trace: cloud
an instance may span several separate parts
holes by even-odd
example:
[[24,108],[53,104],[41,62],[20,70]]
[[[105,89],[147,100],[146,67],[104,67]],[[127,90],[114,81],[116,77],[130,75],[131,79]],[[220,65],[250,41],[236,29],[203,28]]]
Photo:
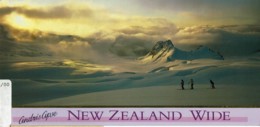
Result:
[[5,16],[11,13],[17,9],[13,7],[0,7],[0,17],[1,17]]
[[171,32],[165,32],[164,27],[153,29],[155,27],[150,27],[144,28],[140,26],[135,26],[119,30],[122,34],[117,36],[113,44],[110,49],[111,51],[119,56],[131,56],[138,57],[144,55],[151,50],[151,48],[157,41],[169,39],[173,41],[174,45],[185,50],[193,50],[199,46],[204,45],[209,47],[221,53],[226,57],[233,56],[246,56],[250,55],[255,51],[259,50],[260,44],[260,26],[256,25],[236,25],[214,26],[201,26],[185,27],[177,29],[173,28]]
[[29,18],[40,19],[57,19],[66,18],[70,18],[74,16],[91,16],[93,12],[88,6],[84,6],[84,8],[80,8],[74,9],[73,6],[68,7],[68,5],[58,5],[60,6],[43,7],[35,8],[27,6],[6,7],[0,7],[0,16],[5,16],[10,14],[14,12],[25,16]]
[[21,7],[16,9],[15,12],[16,12],[30,18],[40,18],[47,19],[64,18],[68,18],[72,16],[72,13],[71,12],[67,7],[63,6],[54,6],[56,7],[52,7],[47,9],[33,9],[21,8]]
[[11,54],[9,53],[13,50],[12,49],[16,44],[12,42],[13,40],[11,36],[9,35],[9,31],[8,26],[4,24],[0,24],[0,56],[6,55]]
[[91,48],[90,44],[86,41],[81,41],[77,40],[73,41],[68,41],[62,40],[64,41],[59,41],[58,43],[50,44],[52,43],[47,44],[47,46],[51,52],[52,52],[54,56],[57,56],[63,58],[72,58],[77,59],[81,58],[84,59],[88,58],[85,56],[92,56],[94,55],[93,51],[94,52]]
[[144,37],[140,37],[130,36],[120,35],[122,36],[118,36],[113,44],[111,45],[110,50],[113,53],[119,56],[130,57],[139,57],[144,55],[148,53],[153,44],[151,43],[154,42],[150,39]]
[[9,40],[10,39],[9,35],[9,31],[8,28],[7,30],[8,26],[4,24],[0,24],[0,39],[3,40]]
[[86,37],[82,37],[71,35],[60,35],[37,31],[18,30],[7,26],[2,26],[1,33],[1,39],[4,39],[8,41],[0,41],[1,47],[11,52],[8,54],[13,54],[25,56],[57,56],[61,58],[68,58],[87,59],[94,62],[104,62],[104,57],[108,58],[113,57],[125,57],[136,58],[144,55],[151,50],[152,47],[157,41],[171,39],[176,47],[188,50],[193,50],[202,44],[222,53],[225,57],[232,56],[247,56],[258,50],[260,46],[260,26],[256,25],[236,25],[214,26],[198,26],[177,28],[172,24],[168,24],[171,29],[167,31],[167,25],[162,25],[158,24],[155,28],[154,25],[148,26],[131,26],[109,32],[99,32]]
[[110,49],[112,52],[120,56],[126,56],[139,57],[144,55],[149,52],[149,51],[152,47],[157,41],[162,40],[172,39],[175,34],[176,34],[178,30],[174,23],[171,22],[165,19],[153,19],[149,18],[144,21],[150,23],[151,24],[147,26],[139,25],[131,26],[123,28],[117,30],[113,33],[117,33],[115,37],[115,39]]
[[165,25],[164,23],[164,26],[158,26],[161,24],[155,24],[157,25],[147,27],[137,26],[131,26],[127,28],[124,28],[117,31],[120,32],[124,34],[133,35],[142,34],[147,35],[151,35],[151,36],[155,35],[159,36],[160,34],[160,36],[169,35],[174,35],[177,31],[177,30],[176,26],[172,23],[170,24]]
[[141,0],[136,0],[134,1],[140,5],[140,6],[148,9],[157,10],[165,10],[190,12],[191,11],[199,12],[200,13],[202,11],[213,11],[217,10],[221,12],[224,11],[228,10],[233,11],[239,10],[240,11],[248,11],[256,13],[259,8],[258,6],[260,2],[258,1],[260,0],[252,0],[242,1],[232,0],[226,1],[206,0],[185,0],[187,1],[179,0],[145,0],[139,1]]
[[175,36],[176,43],[181,47],[189,49],[196,47],[200,45],[205,45],[214,49],[221,52],[224,56],[243,56],[252,54],[254,51],[259,50],[260,44],[260,26],[256,25],[232,25],[230,26],[221,26],[217,27],[211,26],[206,26],[188,27],[180,29],[180,30]]
[[216,25],[231,24],[259,24],[260,20],[259,16],[260,8],[259,9],[260,1],[258,0],[248,0],[244,1],[230,0],[226,1],[220,0],[167,0],[135,0],[140,10],[146,10],[146,13],[150,13],[157,14],[157,16],[163,16],[166,18],[171,17],[177,24],[194,25],[201,24],[205,25],[209,24],[213,25],[218,24]]
[[[4,19],[5,23],[17,28],[31,30],[40,30],[46,32],[51,32],[59,34],[70,34],[84,36],[88,36],[100,32],[105,33],[118,30],[117,32],[125,33],[127,34],[130,32],[137,32],[136,28],[140,26],[141,27],[139,33],[150,34],[158,34],[158,32],[164,33],[165,32],[174,31],[175,25],[166,19],[153,18],[149,18],[140,16],[129,16],[101,8],[84,4],[79,6],[76,4],[69,5],[66,4],[58,6],[41,7],[37,8],[28,6],[4,7],[0,8],[0,12],[4,15]],[[149,31],[141,29],[149,28]],[[128,27],[136,27],[132,29]],[[159,28],[161,30],[155,30]]]

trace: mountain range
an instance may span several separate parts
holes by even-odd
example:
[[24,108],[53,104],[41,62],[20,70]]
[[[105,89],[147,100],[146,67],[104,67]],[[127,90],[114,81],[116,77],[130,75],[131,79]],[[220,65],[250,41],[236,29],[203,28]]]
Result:
[[187,60],[204,59],[209,59],[224,60],[224,57],[219,53],[205,46],[201,46],[194,50],[190,51],[185,51],[178,48],[174,46],[171,40],[167,40],[165,41],[158,41],[153,47],[149,53],[143,57],[139,58],[142,61],[146,63],[149,62],[168,62],[176,60]]

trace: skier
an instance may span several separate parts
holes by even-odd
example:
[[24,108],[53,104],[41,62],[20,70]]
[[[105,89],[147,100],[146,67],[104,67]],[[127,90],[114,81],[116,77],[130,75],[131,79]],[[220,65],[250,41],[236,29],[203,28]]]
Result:
[[214,89],[215,89],[215,87],[214,83],[210,78],[211,88]]
[[183,91],[184,89],[184,80],[181,80],[181,87]]
[[194,86],[194,83],[193,78],[192,80],[191,78],[189,83],[191,84],[191,89],[194,89],[193,84]]

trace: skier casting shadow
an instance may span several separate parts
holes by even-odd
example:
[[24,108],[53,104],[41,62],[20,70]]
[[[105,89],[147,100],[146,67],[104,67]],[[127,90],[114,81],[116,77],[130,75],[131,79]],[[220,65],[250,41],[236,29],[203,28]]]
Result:
[[185,81],[181,80],[181,89],[184,90],[184,82]]
[[195,88],[193,87],[194,83],[193,78],[192,80],[191,78],[189,83],[191,84],[191,88],[189,89],[193,90]]
[[215,86],[213,81],[211,79],[210,81],[212,90],[213,89],[215,89]]

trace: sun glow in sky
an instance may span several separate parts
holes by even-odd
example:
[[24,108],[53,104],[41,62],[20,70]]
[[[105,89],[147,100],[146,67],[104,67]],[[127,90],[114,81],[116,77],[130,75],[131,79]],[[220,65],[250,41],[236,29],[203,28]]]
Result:
[[9,15],[7,19],[8,23],[9,23],[15,27],[17,28],[26,29],[30,29],[32,28],[34,23],[30,20],[32,19],[29,19],[26,17],[25,16],[14,13],[10,15],[10,17]]

